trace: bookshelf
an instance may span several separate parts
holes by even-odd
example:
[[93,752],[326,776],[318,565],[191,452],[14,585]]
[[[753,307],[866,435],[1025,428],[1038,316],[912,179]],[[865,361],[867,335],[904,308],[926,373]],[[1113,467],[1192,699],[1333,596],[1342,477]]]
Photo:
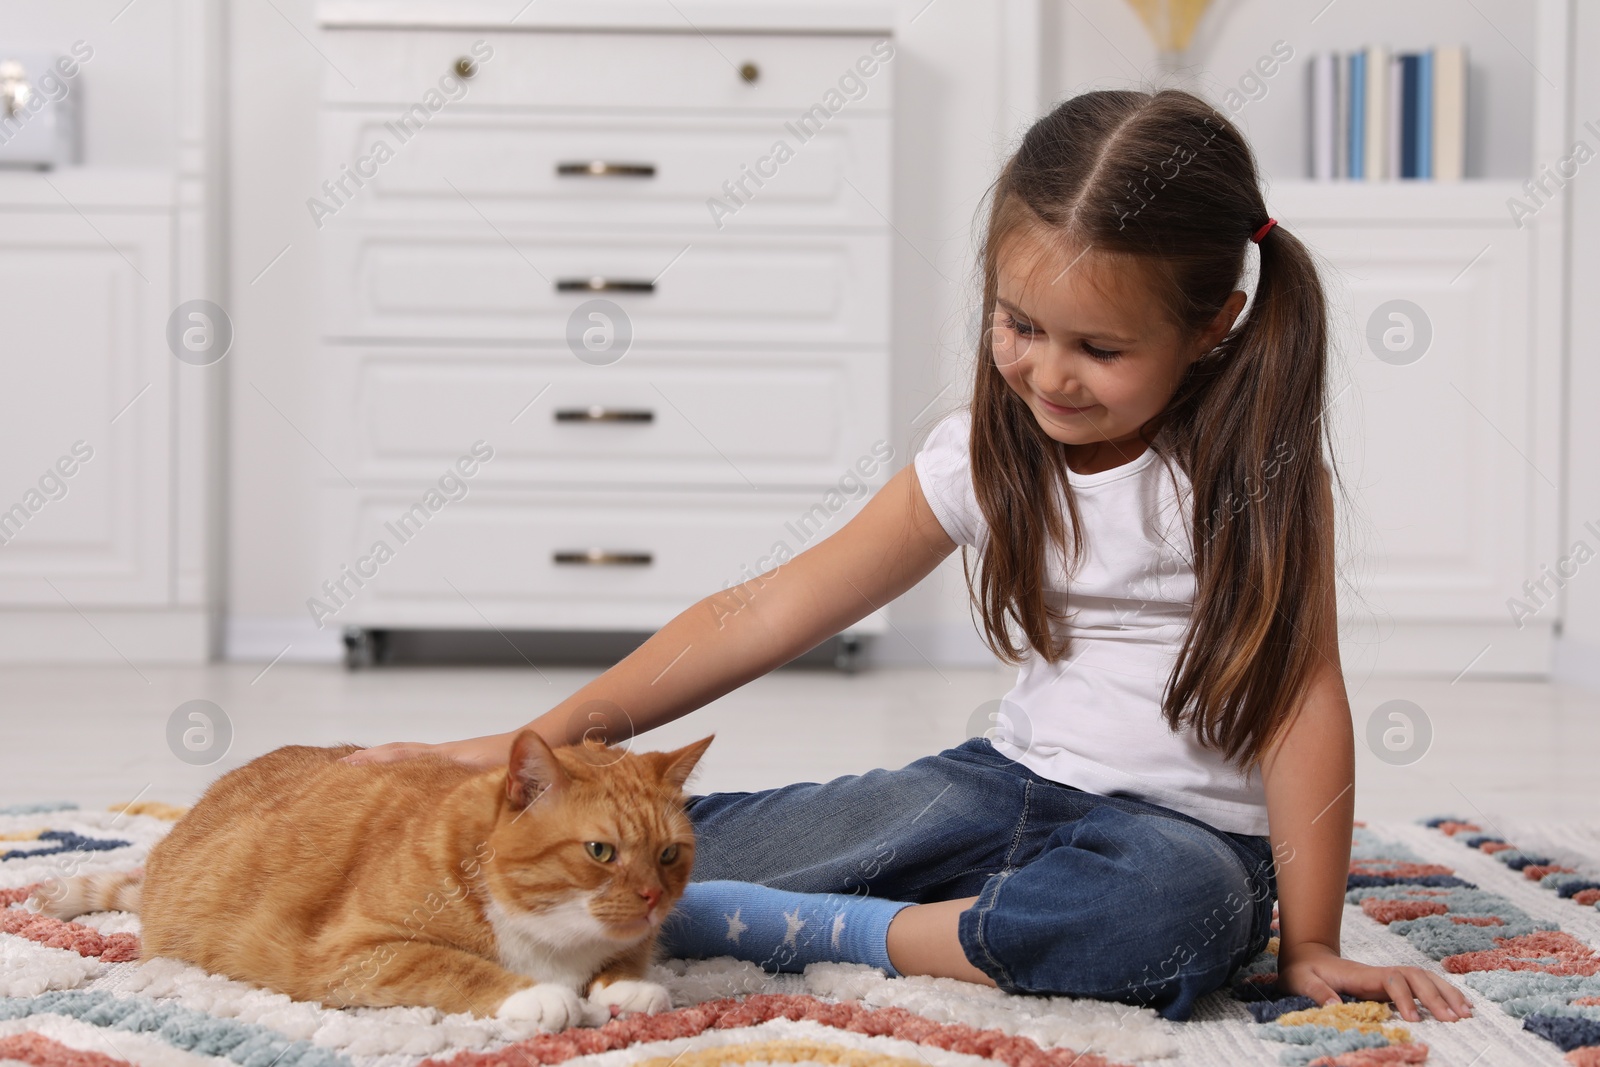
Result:
[[[1570,154],[1571,4],[1566,0],[1413,0],[1402,6],[1373,0],[1217,0],[1201,22],[1183,64],[1169,68],[1125,0],[1006,0],[1004,48],[1020,58],[1002,86],[1007,119],[1016,133],[1060,98],[1093,88],[1184,87],[1226,108],[1224,93],[1278,42],[1288,42],[1295,55],[1232,115],[1256,149],[1268,210],[1321,257],[1332,310],[1333,363],[1330,419],[1348,499],[1340,505],[1342,650],[1347,675],[1387,674],[1540,676],[1551,669],[1558,606],[1551,597],[1530,616],[1514,619],[1509,602],[1532,603],[1524,587],[1560,558],[1561,384],[1564,362],[1566,196],[1559,193],[1518,224],[1507,201],[1527,198],[1524,183]],[[1397,52],[1461,43],[1468,59],[1465,175],[1462,180],[1312,180],[1309,131],[1312,54],[1356,49],[1380,43]],[[1421,306],[1433,332],[1425,355],[1403,365],[1379,359],[1366,340],[1367,319],[1394,298]]]

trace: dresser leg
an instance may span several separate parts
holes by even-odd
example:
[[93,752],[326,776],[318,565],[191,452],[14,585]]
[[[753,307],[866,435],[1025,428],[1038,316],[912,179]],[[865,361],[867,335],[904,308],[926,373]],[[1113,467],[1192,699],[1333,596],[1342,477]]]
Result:
[[355,626],[346,626],[343,632],[343,640],[345,648],[344,664],[347,669],[354,670],[373,667],[387,661],[389,648],[389,634],[387,630],[371,629]]
[[847,674],[853,674],[861,669],[863,657],[863,644],[860,636],[850,631],[844,631],[837,636],[834,663],[837,670]]

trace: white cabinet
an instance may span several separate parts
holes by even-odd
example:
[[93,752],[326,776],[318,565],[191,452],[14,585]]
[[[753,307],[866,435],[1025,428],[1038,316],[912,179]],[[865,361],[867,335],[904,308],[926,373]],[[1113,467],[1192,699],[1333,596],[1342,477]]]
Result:
[[[841,526],[888,477],[891,44],[858,26],[794,25],[785,32],[670,32],[671,26],[461,29],[342,20],[326,5],[322,38],[339,73],[326,75],[320,129],[324,194],[316,203],[323,314],[322,426],[332,465],[322,490],[326,585],[309,606],[320,624],[354,629],[653,630],[698,599],[775,566]],[[471,476],[448,474],[476,445],[493,458],[470,460]],[[886,623],[877,612],[855,630],[881,633]],[[598,355],[584,340],[603,332]]]
[[[1329,298],[1333,372],[1328,415],[1347,494],[1339,499],[1342,654],[1353,673],[1544,673],[1549,670],[1555,633],[1556,608],[1514,613],[1511,604],[1552,602],[1555,585],[1531,601],[1525,583],[1543,581],[1541,567],[1558,559],[1561,304],[1560,217],[1554,210],[1518,228],[1505,205],[1522,191],[1516,182],[1485,180],[1443,187],[1412,183],[1278,183],[1270,194],[1274,212],[1320,257]],[[1376,314],[1380,327],[1405,330],[1410,351],[1391,353],[1368,338]],[[1398,319],[1387,316],[1403,300]]]
[[171,381],[177,363],[163,345],[171,263],[168,219],[160,214],[96,214],[92,223],[69,210],[0,216],[0,290],[5,293],[7,358],[0,367],[0,567],[0,599],[8,608],[41,607],[50,609],[165,604],[171,579]]
[[[1507,620],[1505,599],[1517,591],[1538,545],[1537,484],[1542,474],[1525,456],[1530,441],[1535,362],[1527,348],[1531,309],[1523,291],[1530,272],[1530,241],[1497,219],[1462,219],[1445,231],[1403,222],[1389,227],[1304,225],[1296,230],[1336,268],[1330,281],[1346,347],[1348,392],[1335,403],[1332,417],[1360,514],[1349,517],[1366,526],[1375,540],[1359,550],[1366,592],[1382,597],[1389,609],[1407,616],[1495,622]],[[1399,293],[1423,310],[1426,320],[1394,328],[1430,331],[1427,352],[1413,362],[1386,362],[1361,345],[1368,317]]]
[[211,446],[219,367],[182,364],[167,345],[168,320],[177,304],[205,292],[204,198],[179,206],[179,189],[187,180],[203,187],[206,175],[82,168],[0,174],[0,290],[4,295],[6,353],[0,375],[0,662],[202,662],[211,656],[216,625],[211,516],[219,457]]
[[188,300],[224,301],[217,253],[220,202],[222,9],[201,0],[152,0],[126,19],[94,17],[81,5],[20,5],[7,11],[6,33],[58,53],[71,49],[82,61],[60,91],[79,98],[84,163],[45,171],[0,169],[0,302],[5,350],[0,360],[0,663],[99,662],[137,671],[142,663],[207,661],[218,642],[221,556],[216,518],[222,465],[219,402],[224,363],[179,362],[167,340],[169,318]]

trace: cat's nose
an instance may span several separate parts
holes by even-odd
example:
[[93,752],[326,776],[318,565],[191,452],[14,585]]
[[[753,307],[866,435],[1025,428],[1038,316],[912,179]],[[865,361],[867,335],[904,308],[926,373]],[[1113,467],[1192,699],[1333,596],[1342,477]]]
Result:
[[653,910],[657,904],[662,894],[661,890],[657,886],[638,889],[639,894],[645,901],[647,905],[647,910]]

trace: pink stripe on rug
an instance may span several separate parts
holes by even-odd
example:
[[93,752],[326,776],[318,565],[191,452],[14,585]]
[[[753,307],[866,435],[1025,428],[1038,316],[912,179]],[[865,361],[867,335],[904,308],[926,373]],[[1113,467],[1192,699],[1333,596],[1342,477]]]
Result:
[[25,901],[32,893],[36,889],[43,885],[42,881],[19,887],[8,889],[0,888],[0,909]]
[[779,1018],[812,1021],[844,1031],[893,1038],[1000,1061],[1010,1067],[1123,1067],[1097,1054],[1081,1053],[1062,1047],[1044,1049],[1028,1038],[957,1024],[943,1024],[898,1007],[870,1008],[854,1002],[830,1003],[809,995],[757,994],[743,1000],[723,999],[655,1015],[640,1015],[615,1019],[600,1028],[545,1034],[488,1053],[464,1052],[448,1059],[426,1059],[419,1067],[527,1067],[531,1063],[555,1065],[577,1057],[628,1047],[635,1044],[695,1036],[708,1030],[750,1027]]
[[1412,1043],[1385,1047],[1355,1050],[1332,1057],[1321,1057],[1311,1061],[1308,1067],[1386,1067],[1403,1064],[1419,1064],[1426,1061],[1429,1051],[1426,1045]]
[[1561,976],[1592,976],[1600,972],[1600,957],[1583,942],[1566,933],[1558,931],[1540,931],[1514,938],[1495,938],[1498,948],[1447,956],[1440,962],[1448,972],[1458,974],[1490,970],[1532,971]]
[[140,943],[138,936],[128,933],[103,934],[89,926],[62,920],[16,908],[0,908],[0,932],[17,935],[47,946],[71,950],[87,957],[98,957],[105,962],[124,962],[139,959]]
[[29,1032],[0,1038],[0,1058],[23,1062],[39,1067],[133,1067],[127,1061],[111,1057],[95,1051],[75,1049],[36,1032]]

